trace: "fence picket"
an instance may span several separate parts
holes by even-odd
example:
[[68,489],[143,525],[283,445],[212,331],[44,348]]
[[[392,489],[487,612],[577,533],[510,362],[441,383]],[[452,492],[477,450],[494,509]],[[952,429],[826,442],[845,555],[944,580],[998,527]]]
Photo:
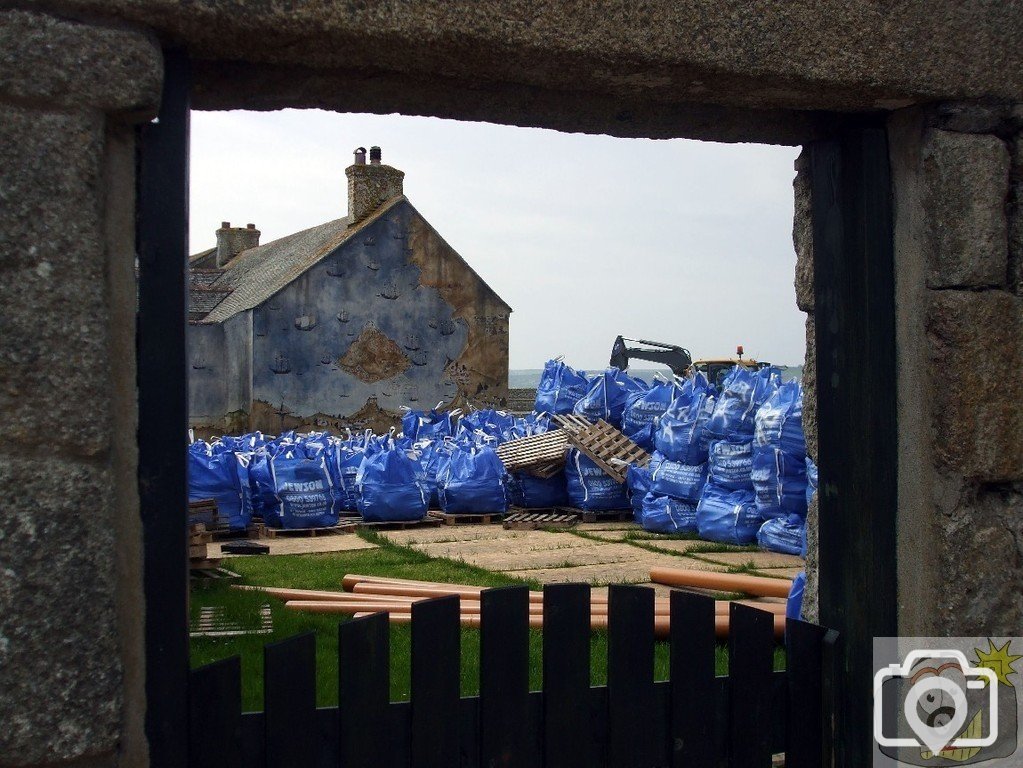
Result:
[[669,732],[669,741],[672,747],[672,765],[676,768],[712,768],[719,764],[717,721],[717,684],[715,678],[715,600],[710,597],[674,590],[670,599],[670,642],[671,710]]
[[460,645],[459,596],[451,596],[413,604],[412,611],[411,681],[411,768],[446,768],[460,764],[459,745]]
[[544,623],[543,646],[544,765],[548,768],[582,768],[593,765],[589,710],[590,666],[590,587],[586,584],[559,584],[545,586],[543,598]]
[[264,646],[264,709],[265,757],[267,768],[304,768],[314,763],[316,740],[309,738],[296,739],[294,734],[308,731],[315,717],[316,695],[315,633],[310,632],[292,637],[282,641]]
[[772,682],[774,642],[772,613],[734,603],[730,607],[729,656],[730,704],[729,740],[732,768],[770,768],[772,762],[770,721],[773,687]]
[[538,734],[530,722],[528,683],[529,668],[528,589],[524,587],[507,587],[482,591],[481,597],[480,695],[479,700],[480,726],[480,765],[492,768],[531,767],[540,764],[540,752],[537,746]]
[[241,768],[240,752],[241,730],[241,679],[240,658],[236,656],[203,666],[191,672],[189,682],[189,714],[188,751],[190,768]]
[[608,768],[628,768],[654,765],[658,752],[652,738],[637,738],[638,734],[653,733],[655,716],[653,671],[654,663],[654,594],[652,589],[643,587],[614,585],[609,588],[608,688],[609,726],[607,760]]
[[339,626],[338,668],[339,684],[339,763],[342,768],[371,768],[390,764],[388,746],[392,738],[387,734],[389,697],[389,626],[387,614],[381,613],[363,618],[342,622]]
[[786,623],[786,673],[787,693],[786,768],[811,768],[820,765],[822,750],[822,714],[823,694],[822,681],[824,628],[790,618]]

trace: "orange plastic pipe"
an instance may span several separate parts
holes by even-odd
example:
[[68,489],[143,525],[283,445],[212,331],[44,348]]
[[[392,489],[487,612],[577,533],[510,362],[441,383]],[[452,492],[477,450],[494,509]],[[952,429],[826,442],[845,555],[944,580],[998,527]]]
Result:
[[742,574],[730,574],[692,570],[668,568],[651,568],[651,581],[672,586],[691,587],[732,592],[743,592],[747,594],[764,597],[787,597],[793,580],[753,576]]

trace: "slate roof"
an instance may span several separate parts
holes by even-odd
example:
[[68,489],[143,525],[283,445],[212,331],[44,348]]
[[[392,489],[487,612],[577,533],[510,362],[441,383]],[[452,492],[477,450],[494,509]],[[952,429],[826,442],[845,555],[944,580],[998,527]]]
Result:
[[281,290],[336,249],[340,245],[398,204],[407,200],[403,195],[388,201],[356,226],[349,227],[347,217],[334,220],[241,252],[219,269],[198,269],[195,265],[204,262],[216,249],[204,251],[190,257],[190,322],[206,324],[221,323],[239,313],[256,307]]

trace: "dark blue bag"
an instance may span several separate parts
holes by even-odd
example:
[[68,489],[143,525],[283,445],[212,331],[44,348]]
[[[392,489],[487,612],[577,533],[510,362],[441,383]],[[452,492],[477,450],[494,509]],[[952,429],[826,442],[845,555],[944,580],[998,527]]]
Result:
[[755,419],[755,442],[757,446],[772,445],[783,450],[793,456],[801,458],[806,455],[806,447],[802,424],[803,395],[801,385],[796,379],[781,385],[758,410]]
[[453,418],[458,412],[440,412],[435,409],[428,413],[412,410],[407,411],[402,418],[402,434],[413,442],[425,440],[441,440],[454,434]]
[[[213,446],[199,440],[188,447],[188,501],[213,499],[217,502],[218,520],[232,529],[245,529],[251,521],[251,501],[245,502],[249,497],[248,454],[236,454],[222,446]],[[202,522],[211,523],[211,519]]]
[[541,377],[535,400],[534,411],[552,414],[567,414],[572,412],[576,402],[586,394],[590,386],[584,372],[577,372],[559,359],[547,361]]
[[807,480],[806,495],[806,503],[808,507],[812,501],[813,495],[818,491],[818,468],[814,461],[807,456],[805,460],[806,468],[806,476]]
[[448,513],[466,514],[477,513],[504,513],[508,507],[504,478],[506,474],[505,467],[492,448],[460,445],[453,449],[437,479],[439,500],[443,510]]
[[616,427],[621,427],[623,414],[630,395],[643,392],[646,388],[642,381],[631,377],[613,366],[594,378],[586,395],[577,402],[572,412],[593,422],[604,420]]
[[697,505],[664,496],[659,496],[650,491],[644,498],[642,504],[642,526],[644,530],[655,533],[670,534],[682,533],[695,534],[698,529],[696,511]]
[[714,409],[715,400],[704,388],[700,390],[680,395],[660,418],[654,438],[654,447],[668,459],[692,465],[698,465],[706,462],[708,457],[709,437],[706,431],[706,425]]
[[802,571],[794,578],[787,600],[785,618],[798,619],[802,619],[802,606],[804,594],[806,578],[806,572]]
[[705,427],[715,439],[726,439],[730,437],[752,440],[755,430],[755,416],[760,407],[776,390],[776,376],[768,369],[753,371],[736,366],[724,380],[721,393],[716,400],[714,412]]
[[415,444],[415,450],[424,475],[424,481],[428,494],[428,504],[431,509],[440,508],[440,502],[438,484],[438,479],[457,444],[451,439],[436,441],[426,441]]
[[805,519],[797,515],[791,515],[787,517],[778,517],[767,520],[761,527],[757,534],[757,541],[760,547],[769,551],[795,555],[801,555],[805,524]]
[[356,477],[356,484],[359,495],[359,509],[366,522],[382,522],[419,520],[426,516],[428,509],[428,498],[423,471],[419,463],[393,444],[392,440],[383,444],[368,446]]
[[628,467],[626,474],[626,484],[635,522],[642,524],[643,499],[650,489],[651,479],[651,468],[633,464]]
[[733,438],[711,442],[708,462],[710,479],[719,487],[731,490],[753,490],[752,474],[753,462],[753,445],[750,439]]
[[565,474],[560,472],[548,478],[542,478],[523,472],[514,472],[507,478],[507,488],[509,503],[514,506],[526,509],[538,509],[564,506],[568,504]]
[[472,441],[479,441],[480,436],[491,438],[497,442],[503,442],[513,432],[515,417],[506,412],[490,409],[484,409],[471,412],[460,419],[456,437],[459,442]]
[[616,510],[629,509],[630,505],[626,493],[624,484],[617,482],[586,456],[576,449],[570,449],[566,462],[566,487],[571,506],[588,511]]
[[650,461],[651,477],[650,491],[654,494],[688,502],[694,505],[698,503],[707,479],[707,464],[689,465],[671,461],[656,451]]
[[275,501],[263,509],[264,520],[271,526],[292,529],[327,527],[337,524],[339,516],[340,495],[333,482],[323,450],[312,449],[306,450],[300,444],[286,448],[270,459],[269,467],[274,489]]
[[740,545],[752,543],[763,521],[757,511],[752,491],[731,491],[719,487],[708,481],[697,507],[697,522],[700,537],[711,541]]
[[637,391],[628,395],[622,419],[622,432],[630,436],[644,429],[651,429],[681,392],[682,388],[674,382],[664,382],[656,381],[647,391]]
[[754,445],[751,477],[756,495],[757,506],[760,513],[765,519],[787,517],[790,513],[805,517],[807,512],[806,490],[807,486],[806,466],[804,457],[797,458],[774,446],[761,447]]

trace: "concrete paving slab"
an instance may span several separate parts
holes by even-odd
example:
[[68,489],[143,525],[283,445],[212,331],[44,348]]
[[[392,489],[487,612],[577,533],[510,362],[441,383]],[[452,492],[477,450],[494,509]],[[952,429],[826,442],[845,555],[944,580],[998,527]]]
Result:
[[[502,571],[618,563],[645,560],[649,553],[626,544],[600,543],[577,537],[564,537],[564,542],[544,542],[539,546],[510,551],[504,546],[470,547],[466,544],[439,544],[416,546],[418,550],[433,556],[442,556],[460,560],[493,571]],[[486,542],[492,546],[500,542]],[[472,542],[478,546],[485,542]]]
[[638,542],[629,542],[635,546],[646,545],[660,549],[683,554],[689,553],[692,549],[698,549],[702,546],[706,546],[706,542],[698,540],[663,539],[647,540],[645,539]]
[[719,566],[685,558],[678,558],[671,556],[661,556],[661,559],[587,565],[560,568],[530,569],[507,571],[508,575],[534,580],[543,583],[586,582],[600,585],[616,583],[649,583],[650,567],[666,565],[703,570],[724,570],[723,566]]
[[[257,542],[270,547],[269,555],[279,555],[324,553],[375,549],[379,546],[369,542],[354,534],[340,534],[338,535],[319,535],[314,537],[286,536],[281,536],[271,539],[262,539]],[[219,543],[214,542],[208,546],[211,557],[251,557],[251,555],[237,555],[221,552]]]
[[766,576],[782,577],[792,579],[805,569],[804,567],[791,567],[789,568],[780,568],[760,569],[759,573]]
[[501,525],[489,524],[459,525],[448,526],[446,525],[430,527],[380,531],[377,532],[389,541],[402,546],[414,543],[424,543],[458,541],[470,541],[500,538],[515,539],[529,531],[523,531],[505,530]]
[[574,530],[581,530],[590,532],[597,531],[642,531],[641,526],[632,521],[621,521],[617,522],[607,522],[579,523]]
[[805,565],[803,559],[797,556],[780,553],[762,551],[747,552],[699,553],[697,556],[703,559],[722,563],[732,566],[740,566],[752,562],[757,569],[769,568],[801,568]]

